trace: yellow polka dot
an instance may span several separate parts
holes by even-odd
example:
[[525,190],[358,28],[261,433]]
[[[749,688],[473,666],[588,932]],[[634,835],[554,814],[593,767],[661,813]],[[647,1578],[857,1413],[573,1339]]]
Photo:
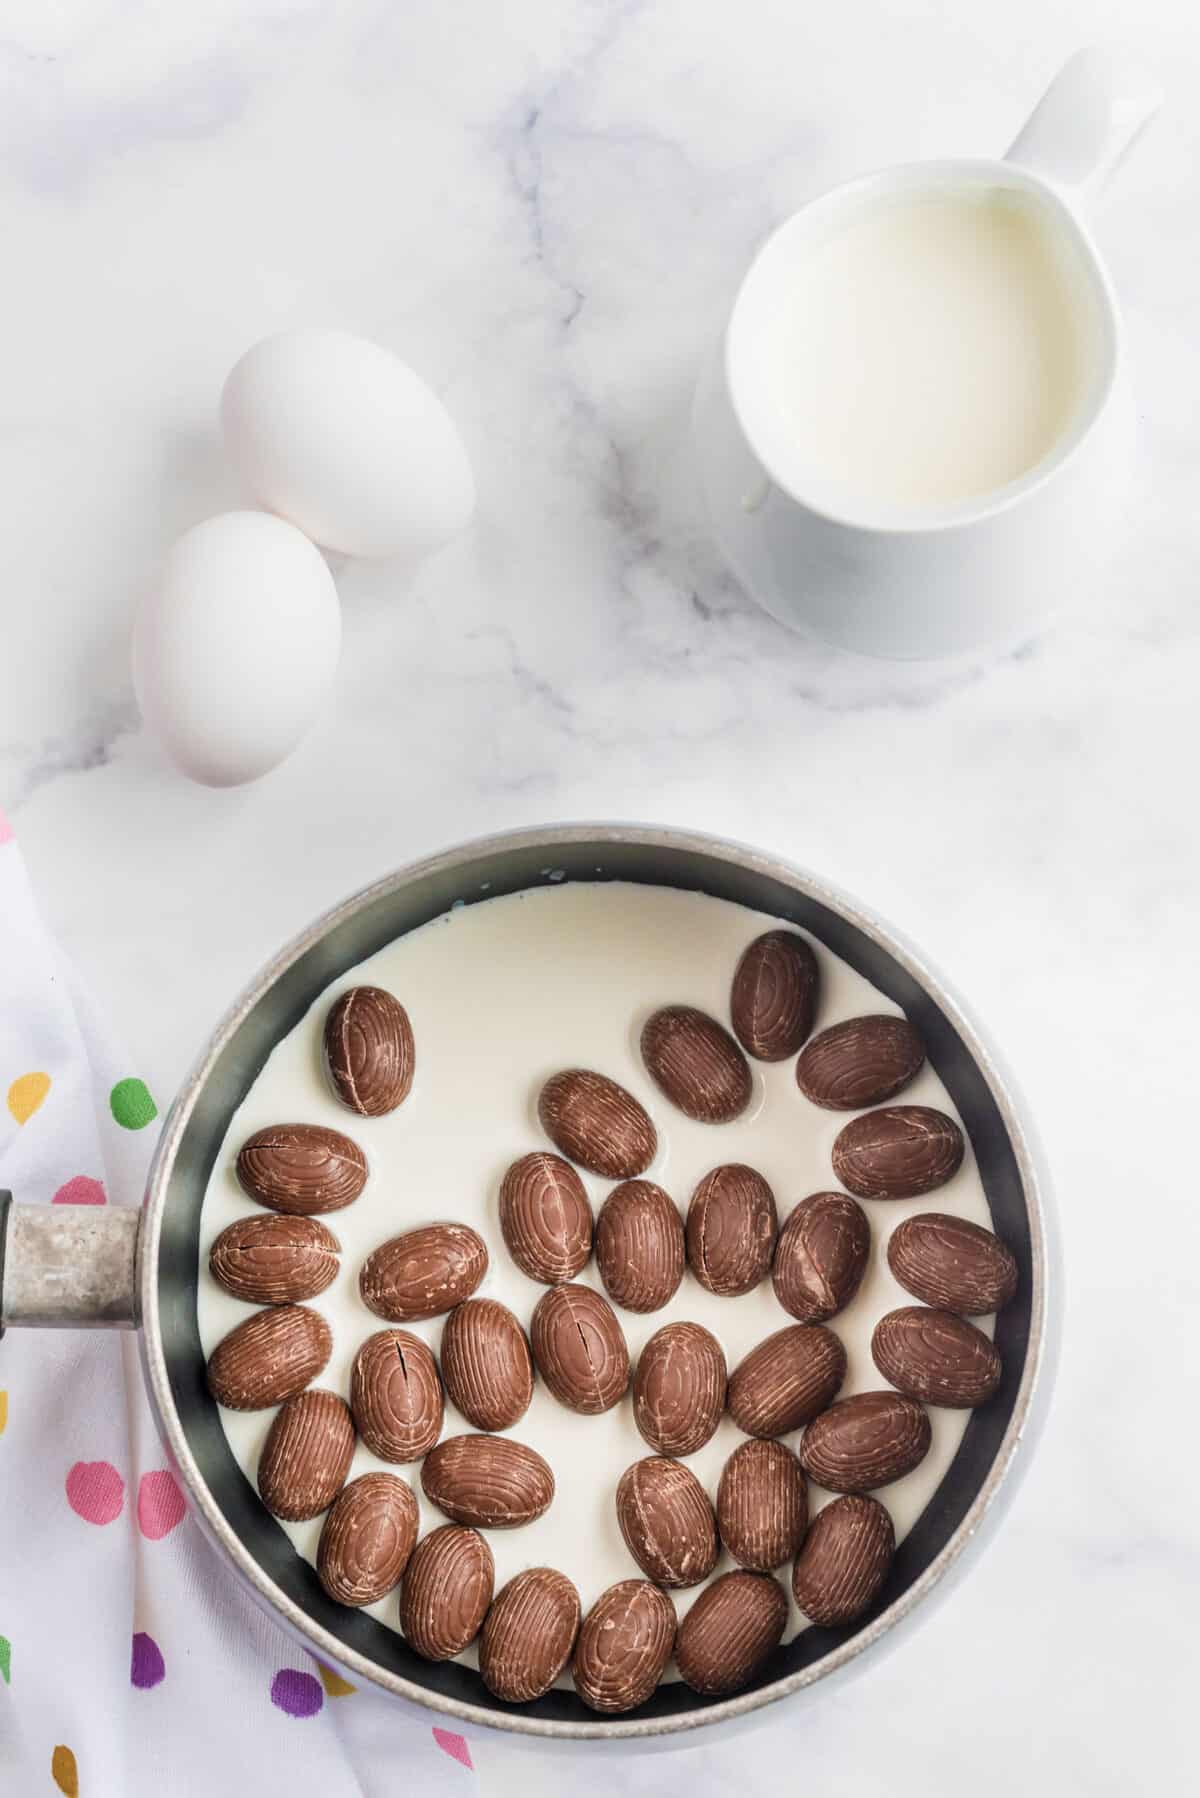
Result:
[[50,1089],[51,1083],[50,1077],[43,1072],[28,1072],[13,1081],[8,1090],[7,1103],[10,1113],[19,1125],[23,1125],[40,1107]]
[[0,1390],[0,1435],[3,1435],[8,1419],[8,1395],[6,1390]]
[[65,1798],[79,1798],[79,1783],[76,1759],[71,1749],[63,1745],[54,1747],[52,1758],[51,1770],[54,1781]]
[[353,1694],[358,1689],[343,1679],[330,1668],[319,1661],[317,1663],[320,1679],[326,1695],[331,1698]]

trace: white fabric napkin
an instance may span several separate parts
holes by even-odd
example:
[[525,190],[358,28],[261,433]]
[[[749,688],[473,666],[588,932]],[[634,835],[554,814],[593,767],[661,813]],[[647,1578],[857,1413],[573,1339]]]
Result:
[[[397,1798],[397,1794],[476,1793],[480,1743],[407,1720],[381,1692],[349,1686],[298,1648],[241,1591],[190,1519],[143,1394],[136,1342],[127,1333],[10,1331],[0,1344],[0,1792],[20,1798],[58,1791],[70,1798],[222,1798],[236,1790],[264,1798]],[[154,1100],[134,1068],[113,1049],[85,993],[40,923],[20,853],[0,812],[0,1184],[17,1202],[137,1204],[157,1128]]]

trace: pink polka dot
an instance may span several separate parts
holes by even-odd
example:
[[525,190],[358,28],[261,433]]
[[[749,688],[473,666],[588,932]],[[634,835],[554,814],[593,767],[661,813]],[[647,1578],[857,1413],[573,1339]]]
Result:
[[102,1182],[86,1175],[77,1175],[65,1182],[54,1194],[52,1203],[57,1204],[84,1205],[102,1205],[106,1203],[106,1192]]
[[67,1500],[74,1512],[89,1524],[106,1525],[121,1513],[125,1488],[123,1478],[112,1464],[106,1461],[76,1462],[68,1472],[65,1484]]
[[158,1540],[175,1528],[185,1515],[185,1502],[173,1475],[164,1469],[143,1475],[139,1484],[137,1500],[137,1519],[142,1534],[149,1539]]
[[434,1727],[432,1731],[435,1742],[445,1753],[468,1769],[474,1770],[467,1741],[462,1735],[450,1732]]
[[0,809],[0,846],[12,840],[14,834],[10,825],[3,811]]

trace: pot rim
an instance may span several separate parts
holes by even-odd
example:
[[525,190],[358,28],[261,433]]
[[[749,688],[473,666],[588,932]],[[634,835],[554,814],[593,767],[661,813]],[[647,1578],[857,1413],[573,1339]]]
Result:
[[[419,859],[377,880],[326,911],[296,936],[256,975],[219,1022],[172,1103],[148,1175],[139,1252],[142,1363],[151,1404],[201,1526],[260,1604],[319,1660],[344,1669],[425,1711],[474,1727],[544,1741],[633,1741],[680,1736],[747,1716],[849,1668],[903,1625],[957,1564],[1007,1483],[1011,1497],[1013,1460],[1038,1420],[1034,1403],[1047,1385],[1048,1306],[1052,1276],[1048,1177],[1010,1078],[953,991],[902,935],[834,886],[747,844],[701,832],[641,824],[570,823],[495,833]],[[434,1691],[381,1667],[325,1630],[271,1580],[230,1526],[195,1461],[175,1403],[163,1347],[157,1274],[165,1202],[178,1149],[199,1096],[215,1063],[245,1018],[289,966],[355,913],[415,881],[509,849],[548,850],[585,844],[667,848],[723,861],[791,887],[835,912],[876,943],[932,998],[956,1029],[998,1108],[1019,1171],[1028,1217],[1032,1271],[1028,1348],[1011,1416],[988,1472],[955,1531],[921,1574],[886,1610],[825,1656],[765,1687],[670,1717],[600,1719],[585,1723],[494,1711]]]

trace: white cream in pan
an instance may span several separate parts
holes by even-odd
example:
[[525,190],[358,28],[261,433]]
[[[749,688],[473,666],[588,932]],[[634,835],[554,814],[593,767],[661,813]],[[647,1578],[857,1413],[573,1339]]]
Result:
[[[509,1259],[498,1224],[498,1189],[507,1166],[530,1148],[549,1148],[535,1113],[538,1090],[550,1074],[569,1065],[596,1068],[621,1082],[647,1106],[659,1133],[658,1157],[648,1171],[684,1211],[700,1177],[720,1162],[743,1161],[760,1170],[775,1191],[781,1223],[798,1199],[833,1187],[830,1146],[849,1115],[814,1108],[796,1089],[793,1061],[753,1064],[754,1100],[742,1118],[722,1127],[696,1123],[676,1112],[651,1083],[637,1051],[641,1027],[651,1010],[674,1001],[699,1006],[727,1023],[730,980],[743,949],[773,922],[760,913],[703,895],[618,882],[555,886],[461,907],[395,942],[335,983],[275,1051],[235,1117],[214,1168],[202,1215],[199,1326],[206,1355],[251,1308],[220,1290],[206,1269],[211,1241],[231,1220],[260,1212],[235,1181],[236,1151],[251,1132],[275,1123],[311,1122],[337,1127],[361,1143],[372,1171],[361,1199],[324,1219],[342,1244],[342,1269],[333,1285],[312,1302],[333,1328],[333,1357],[317,1383],[349,1396],[352,1359],[365,1336],[386,1326],[360,1300],[357,1276],[366,1254],[387,1238],[419,1224],[454,1218],[477,1229],[487,1243],[491,1263],[479,1293],[509,1305],[525,1328],[544,1288],[526,1278]],[[499,1586],[524,1567],[551,1564],[575,1581],[585,1611],[606,1586],[639,1573],[617,1528],[613,1493],[621,1472],[651,1450],[635,1429],[629,1397],[600,1417],[565,1410],[537,1383],[531,1408],[510,1433],[542,1453],[555,1471],[557,1494],[547,1514],[520,1530],[487,1532]],[[416,1040],[416,1077],[408,1100],[391,1116],[363,1120],[333,1097],[321,1070],[321,1027],[330,1002],[345,988],[363,982],[388,988],[406,1005]],[[962,1168],[946,1187],[920,1200],[864,1203],[874,1235],[868,1271],[851,1306],[830,1322],[849,1352],[843,1395],[886,1385],[872,1364],[868,1342],[878,1317],[912,1298],[893,1281],[884,1256],[889,1233],[903,1218],[932,1208],[990,1224],[970,1147]],[[769,1281],[740,1299],[712,1296],[688,1274],[670,1304],[650,1315],[618,1311],[632,1358],[665,1322],[691,1318],[720,1340],[730,1368],[760,1339],[793,1321],[778,1304]],[[933,1446],[920,1468],[879,1493],[903,1538],[928,1503],[957,1450],[969,1412],[933,1409]],[[820,943],[814,943],[822,974],[817,1029],[858,1014],[898,1009]],[[231,1449],[251,1484],[274,1411],[220,1414]],[[687,1461],[714,1499],[723,1462],[744,1437],[726,1416],[715,1437]],[[957,1114],[944,1087],[928,1065],[902,1098]],[[422,1495],[418,1466],[388,1469],[410,1479],[421,1508],[421,1534],[447,1520]],[[314,1563],[322,1519],[284,1527],[300,1554]],[[438,1352],[444,1319],[409,1325]],[[399,1628],[394,1592],[371,1610],[388,1627]],[[350,1476],[385,1466],[358,1444]],[[583,1174],[595,1212],[612,1183]],[[444,1435],[471,1428],[448,1403]],[[671,1594],[681,1618],[701,1588]],[[788,1637],[806,1625],[792,1604]],[[593,1262],[578,1278],[601,1287]],[[813,1509],[830,1496],[810,1487]],[[733,1565],[723,1554],[713,1578]]]

